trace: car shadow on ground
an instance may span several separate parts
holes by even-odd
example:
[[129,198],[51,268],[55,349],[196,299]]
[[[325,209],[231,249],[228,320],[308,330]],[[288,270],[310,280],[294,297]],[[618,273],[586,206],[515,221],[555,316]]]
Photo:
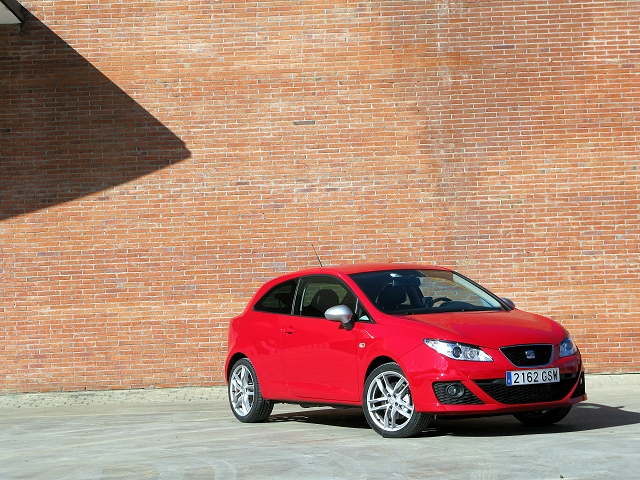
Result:
[[[270,416],[268,422],[296,422],[340,427],[347,428],[370,428],[365,419],[362,409],[358,408],[337,408],[319,407],[306,409],[289,413],[275,414]],[[292,409],[297,407],[291,405]]]
[[[533,434],[579,432],[612,428],[628,425],[640,424],[640,413],[624,410],[624,406],[617,407],[590,403],[583,403],[575,406],[566,418],[557,424],[544,427],[527,427],[510,415],[487,417],[470,417],[454,419],[448,418],[436,418],[420,436],[424,437],[443,436],[481,437],[526,435]],[[288,413],[276,414],[269,417],[269,422],[297,422],[346,428],[363,429],[370,429],[360,408],[351,408],[337,409],[331,408],[316,408]]]

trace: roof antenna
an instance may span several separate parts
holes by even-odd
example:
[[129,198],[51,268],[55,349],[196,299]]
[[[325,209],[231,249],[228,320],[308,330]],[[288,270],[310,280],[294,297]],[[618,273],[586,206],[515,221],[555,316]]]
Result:
[[322,263],[318,254],[313,244],[311,244],[314,252],[320,265],[320,267],[323,267]]

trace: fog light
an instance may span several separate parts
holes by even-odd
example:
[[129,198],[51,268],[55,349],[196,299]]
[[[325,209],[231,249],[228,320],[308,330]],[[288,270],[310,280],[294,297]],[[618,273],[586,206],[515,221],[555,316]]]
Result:
[[465,389],[463,385],[458,383],[454,383],[456,384],[451,384],[446,387],[446,393],[449,397],[454,398],[459,398],[463,396],[465,392]]

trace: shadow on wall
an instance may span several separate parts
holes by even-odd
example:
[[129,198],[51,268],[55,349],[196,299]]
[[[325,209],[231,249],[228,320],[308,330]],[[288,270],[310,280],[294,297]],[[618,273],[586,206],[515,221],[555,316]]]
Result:
[[181,140],[35,17],[27,13],[27,21],[21,26],[0,26],[0,93],[2,97],[0,120],[0,221],[74,199],[127,182],[188,158],[190,153]]

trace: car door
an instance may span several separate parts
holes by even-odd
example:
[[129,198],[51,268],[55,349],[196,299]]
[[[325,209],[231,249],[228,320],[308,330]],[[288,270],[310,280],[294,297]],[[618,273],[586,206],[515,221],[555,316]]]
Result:
[[356,299],[346,286],[337,278],[329,276],[310,276],[302,278],[299,282],[293,316],[286,318],[282,318],[281,355],[284,370],[291,394],[301,399],[335,401],[360,401],[360,393],[358,387],[358,371],[356,357],[357,344],[360,327],[358,322],[352,330],[347,330],[340,322],[327,320],[324,316],[326,309],[339,304],[346,304],[355,311]]
[[260,376],[259,379],[262,392],[267,398],[286,398],[289,393],[280,355],[280,338],[283,322],[292,315],[294,297],[298,281],[294,279],[283,282],[273,287],[256,302],[251,313],[247,316],[246,321],[239,325],[241,329],[240,336],[244,343],[240,346],[240,350],[248,354]]

